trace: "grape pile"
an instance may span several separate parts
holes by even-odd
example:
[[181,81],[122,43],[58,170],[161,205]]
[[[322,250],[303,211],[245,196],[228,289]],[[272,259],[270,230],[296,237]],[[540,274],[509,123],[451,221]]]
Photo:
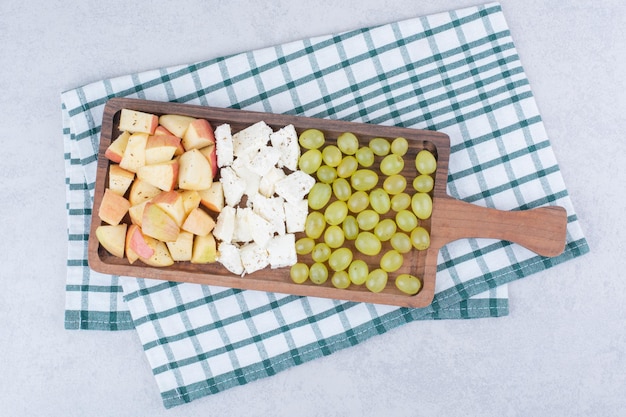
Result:
[[[433,177],[437,164],[434,154],[424,149],[417,153],[415,160],[416,175],[412,183],[413,191],[409,190],[406,177],[402,175],[409,144],[405,138],[399,137],[394,139],[372,138],[367,145],[362,145],[353,133],[347,132],[338,136],[336,144],[326,144],[324,133],[316,129],[308,129],[300,134],[299,143],[304,150],[299,160],[299,170],[317,177],[317,182],[309,192],[308,203],[311,209],[305,223],[305,236],[296,241],[297,255],[309,255],[312,261],[307,264],[301,261],[292,266],[290,273],[292,280],[297,283],[311,282],[321,285],[330,280],[335,288],[347,288],[351,285],[364,285],[372,292],[381,292],[387,285],[390,275],[402,267],[405,255],[413,249],[424,250],[430,246],[430,237],[427,229],[420,225],[420,221],[430,218],[432,211],[432,199],[430,194],[434,185]],[[400,273],[395,278],[395,287],[407,294],[416,294],[421,288],[421,282],[416,276]],[[356,258],[376,257],[378,265],[371,270],[367,262]],[[382,187],[378,172],[383,176]]]

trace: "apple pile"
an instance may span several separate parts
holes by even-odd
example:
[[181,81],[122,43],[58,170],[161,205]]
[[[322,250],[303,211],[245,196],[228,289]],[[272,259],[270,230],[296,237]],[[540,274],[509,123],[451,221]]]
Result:
[[[176,261],[187,261],[200,264],[216,262],[217,254],[216,240],[212,233],[216,223],[214,219],[224,206],[224,194],[221,182],[214,180],[218,171],[214,130],[206,119],[172,114],[158,116],[143,112],[121,109],[119,128],[121,133],[106,150],[105,157],[110,160],[108,182],[97,214],[104,223],[96,229],[96,236],[101,245],[111,254],[121,258],[126,257],[131,264],[139,259],[147,265],[162,267],[171,265]],[[128,213],[129,223],[123,222]]]

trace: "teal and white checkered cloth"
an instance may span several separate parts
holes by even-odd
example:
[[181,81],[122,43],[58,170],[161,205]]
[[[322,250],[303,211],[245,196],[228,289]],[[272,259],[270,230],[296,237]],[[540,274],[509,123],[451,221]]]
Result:
[[[495,317],[508,314],[507,283],[581,255],[589,250],[576,217],[533,96],[499,3],[490,4],[326,36],[321,36],[236,55],[104,80],[65,92],[62,97],[66,170],[69,251],[67,284],[66,323],[67,329],[137,330],[167,408],[236,386],[357,344],[370,337],[415,320]],[[567,209],[569,222],[565,253],[555,258],[545,259],[517,245],[495,240],[465,239],[451,243],[440,251],[434,304],[421,310],[162,281],[102,275],[87,268],[87,247],[102,111],[107,99],[119,96],[301,115],[443,131],[451,137],[448,193],[461,200],[505,210],[527,209],[544,205],[560,205]]]

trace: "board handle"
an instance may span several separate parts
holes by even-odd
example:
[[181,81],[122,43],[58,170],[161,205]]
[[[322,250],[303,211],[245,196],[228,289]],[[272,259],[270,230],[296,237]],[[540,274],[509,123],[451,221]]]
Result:
[[440,247],[451,241],[463,238],[489,238],[510,241],[518,244],[542,256],[551,257],[559,255],[564,251],[566,239],[567,217],[566,209],[559,206],[551,206],[519,211],[505,211],[479,206],[449,197],[437,199],[434,203],[433,213],[438,213],[438,217],[433,217],[431,229],[434,233],[431,238],[434,244]]

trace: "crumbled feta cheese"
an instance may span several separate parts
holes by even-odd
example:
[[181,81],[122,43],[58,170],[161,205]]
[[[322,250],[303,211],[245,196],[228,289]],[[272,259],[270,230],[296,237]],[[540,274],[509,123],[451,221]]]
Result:
[[313,186],[316,181],[313,177],[301,171],[295,171],[276,183],[275,186],[275,192],[286,200],[292,203],[296,203],[303,200],[303,199]]
[[298,166],[298,160],[300,156],[300,148],[298,140],[298,136],[294,126],[290,124],[269,135],[272,146],[280,150],[281,156],[278,162],[278,167],[285,167],[292,171],[296,171]]
[[250,211],[248,214],[248,222],[249,228],[251,235],[251,240],[257,243],[261,247],[265,248],[274,235],[273,228],[272,224],[259,215],[253,212],[255,211]]
[[250,169],[250,165],[251,161],[249,154],[241,157],[236,158],[231,166],[233,170],[241,180],[244,185],[244,194],[250,196],[258,193],[258,190],[261,179],[260,175]]
[[237,275],[240,275],[245,271],[241,260],[240,253],[240,249],[236,246],[230,243],[222,242],[218,246],[218,256],[217,261],[219,262],[227,269],[231,272]]
[[228,243],[232,242],[236,221],[236,208],[229,206],[224,206],[217,218],[217,221],[213,233],[214,237],[223,242]]
[[295,248],[295,234],[286,234],[281,236],[276,236],[271,239],[267,246],[267,250],[269,257],[269,263],[272,269],[290,266],[294,265],[297,261],[297,254]]
[[246,185],[231,167],[223,167],[220,171],[221,176],[220,181],[222,184],[226,205],[234,207],[239,203],[246,189]]
[[262,146],[259,151],[250,153],[250,158],[249,169],[254,172],[261,177],[265,175],[271,168],[274,168],[281,156],[281,153],[278,149],[271,146]]
[[252,242],[245,245],[240,248],[240,258],[243,265],[246,273],[251,273],[262,269],[269,265],[269,261],[268,254],[267,250],[256,243]]
[[270,134],[274,131],[264,121],[260,121],[232,135],[233,143],[233,151],[235,157],[240,157],[251,151],[257,151],[269,142]]
[[306,219],[308,215],[308,201],[309,200],[305,199],[295,203],[285,202],[284,207],[286,223],[286,229],[287,233],[293,233],[300,232],[304,231],[305,227]]
[[271,168],[261,179],[259,185],[259,193],[266,197],[270,197],[274,195],[275,191],[275,184],[282,179],[283,179],[287,176],[282,169],[278,168]]
[[284,201],[282,197],[272,197],[268,198],[260,194],[258,194],[252,201],[252,207],[254,212],[272,224],[273,232],[281,235],[285,233],[285,222]]
[[250,220],[250,213],[252,213],[252,209],[247,207],[236,207],[235,228],[233,236],[233,242],[248,242],[252,241],[251,225]]
[[218,167],[222,167],[229,166],[232,164],[234,156],[233,151],[233,144],[230,125],[228,124],[222,124],[216,128],[214,132],[216,144],[215,143],[216,149],[217,161]]

